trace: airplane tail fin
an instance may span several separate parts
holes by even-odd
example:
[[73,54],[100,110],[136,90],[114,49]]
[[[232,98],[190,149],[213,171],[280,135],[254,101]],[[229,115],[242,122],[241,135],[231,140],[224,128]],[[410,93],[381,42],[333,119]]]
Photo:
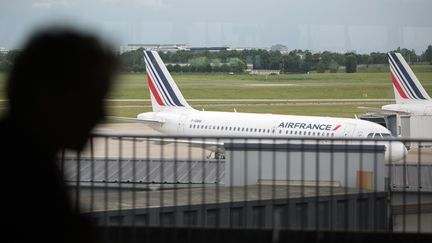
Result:
[[179,108],[182,109],[192,109],[186,101],[177,86],[174,80],[167,69],[165,65],[156,51],[144,51],[144,56],[146,67],[146,72],[150,93],[152,104],[153,111],[159,111],[165,109]]
[[397,104],[414,103],[421,103],[425,101],[430,101],[431,99],[425,90],[408,64],[400,53],[388,53],[388,58],[390,66],[390,73],[392,80],[396,102]]

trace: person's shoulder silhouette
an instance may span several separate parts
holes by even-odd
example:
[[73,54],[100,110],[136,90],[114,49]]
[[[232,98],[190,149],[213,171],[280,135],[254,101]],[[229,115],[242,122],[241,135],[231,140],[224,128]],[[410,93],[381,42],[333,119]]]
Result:
[[63,149],[82,150],[92,129],[104,116],[103,100],[111,85],[111,81],[117,70],[117,59],[110,49],[93,36],[69,29],[61,29],[40,31],[33,36],[16,59],[7,81],[7,95],[9,103],[8,111],[0,124],[0,153],[2,163],[4,192],[2,202],[2,227],[11,242],[27,242],[31,241],[54,242],[88,242],[92,240],[90,228],[86,222],[73,208],[60,171],[57,166],[56,156]]

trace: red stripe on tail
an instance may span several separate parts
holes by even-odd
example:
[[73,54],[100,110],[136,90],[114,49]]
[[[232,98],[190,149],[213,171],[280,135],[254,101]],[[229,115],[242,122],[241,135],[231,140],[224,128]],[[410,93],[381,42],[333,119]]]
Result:
[[157,102],[160,106],[165,106],[154,85],[153,82],[150,77],[148,73],[147,72],[148,85],[151,91]]
[[401,97],[405,99],[409,99],[408,98],[406,94],[403,90],[398,81],[394,75],[392,71],[390,71],[391,76],[393,84]]

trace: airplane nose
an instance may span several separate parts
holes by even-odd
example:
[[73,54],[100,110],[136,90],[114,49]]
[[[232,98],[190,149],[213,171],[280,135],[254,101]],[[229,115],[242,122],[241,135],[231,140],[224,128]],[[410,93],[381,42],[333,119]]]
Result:
[[389,141],[387,145],[386,144],[385,161],[388,162],[394,162],[402,160],[408,153],[408,151],[404,144],[402,142],[396,141]]

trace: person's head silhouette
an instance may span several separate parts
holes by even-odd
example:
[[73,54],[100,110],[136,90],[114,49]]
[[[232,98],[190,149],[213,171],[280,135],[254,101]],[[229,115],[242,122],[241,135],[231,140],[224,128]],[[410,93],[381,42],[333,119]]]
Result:
[[117,70],[117,59],[113,52],[92,36],[68,29],[58,29],[39,32],[32,37],[16,60],[8,80],[7,93],[9,100],[9,118],[31,136],[35,136],[39,143],[51,151],[66,148],[79,150],[83,147],[92,128],[104,115],[103,99],[109,90],[113,77]]

